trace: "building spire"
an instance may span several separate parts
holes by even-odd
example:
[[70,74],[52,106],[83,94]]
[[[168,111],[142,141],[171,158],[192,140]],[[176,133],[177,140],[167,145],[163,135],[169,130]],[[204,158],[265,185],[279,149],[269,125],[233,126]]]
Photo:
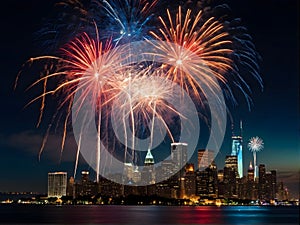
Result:
[[251,162],[250,160],[249,169],[247,170],[253,170],[252,160]]
[[153,165],[154,163],[154,158],[152,154],[151,155],[151,151],[152,150],[148,149],[147,154],[145,158],[144,164],[145,166],[149,165]]
[[243,137],[243,122],[244,121],[240,120],[240,136]]

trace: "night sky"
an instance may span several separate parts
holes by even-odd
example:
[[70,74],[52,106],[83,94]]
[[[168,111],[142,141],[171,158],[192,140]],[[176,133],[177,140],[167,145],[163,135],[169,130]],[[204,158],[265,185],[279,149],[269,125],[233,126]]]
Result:
[[[299,13],[297,0],[269,0],[265,1],[255,0],[235,0],[227,1],[234,15],[241,18],[244,26],[248,28],[258,51],[262,58],[261,65],[261,74],[264,84],[264,90],[254,87],[252,97],[254,104],[249,112],[246,102],[242,101],[236,106],[230,106],[230,111],[236,124],[243,119],[244,128],[243,135],[246,143],[252,136],[259,136],[264,140],[265,146],[262,152],[258,153],[258,164],[262,163],[266,165],[267,170],[277,169],[278,173],[278,181],[283,181],[290,189],[294,196],[299,190],[299,85],[299,44],[298,17]],[[42,54],[40,43],[35,32],[43,26],[43,19],[47,18],[54,1],[41,1],[35,0],[21,1],[11,0],[1,4],[1,71],[0,94],[1,107],[0,128],[0,191],[28,191],[47,192],[47,173],[51,171],[67,171],[71,175],[73,171],[76,145],[70,134],[65,150],[60,161],[60,146],[61,131],[51,135],[40,161],[38,159],[38,153],[44,133],[50,119],[46,116],[40,128],[36,128],[39,111],[39,105],[37,104],[24,108],[33,95],[24,91],[26,87],[38,77],[27,72],[20,79],[21,84],[15,91],[13,88],[15,79],[23,64],[31,57]],[[223,167],[225,156],[230,153],[231,143],[230,137],[231,132],[229,123],[226,136],[221,150],[216,160],[219,168]],[[244,145],[244,167],[248,166],[252,155]],[[82,159],[80,169],[89,169]],[[51,114],[51,98],[48,113]]]

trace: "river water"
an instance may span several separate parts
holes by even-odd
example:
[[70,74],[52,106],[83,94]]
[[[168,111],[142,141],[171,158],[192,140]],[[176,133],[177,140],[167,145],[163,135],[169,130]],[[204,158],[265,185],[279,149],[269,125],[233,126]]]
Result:
[[63,225],[70,224],[92,225],[96,224],[115,225],[119,224],[138,225],[155,225],[170,224],[168,225],[189,224],[234,225],[268,225],[275,224],[286,225],[299,224],[299,207],[240,206],[225,206],[221,207],[209,206],[192,207],[164,206],[104,206],[92,205],[72,206],[68,205],[64,206],[44,205],[18,205],[9,204],[5,205],[0,205],[0,224],[24,224],[28,225],[57,224]]

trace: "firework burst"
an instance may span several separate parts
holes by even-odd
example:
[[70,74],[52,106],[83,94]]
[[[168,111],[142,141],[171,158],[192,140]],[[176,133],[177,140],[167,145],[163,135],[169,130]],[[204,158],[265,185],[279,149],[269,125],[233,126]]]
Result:
[[230,55],[233,51],[230,48],[231,41],[229,39],[229,35],[226,31],[225,33],[223,25],[217,21],[213,17],[203,23],[201,19],[204,12],[200,11],[193,19],[191,10],[187,10],[186,14],[183,13],[181,7],[179,7],[178,12],[174,18],[168,9],[167,12],[167,22],[161,16],[159,19],[163,27],[159,29],[160,33],[151,32],[154,38],[163,41],[161,45],[156,47],[160,50],[158,56],[164,58],[164,61],[170,62],[170,65],[163,65],[167,70],[167,77],[174,82],[178,84],[187,91],[199,97],[198,91],[201,90],[200,80],[211,86],[219,86],[210,78],[213,76],[226,85],[226,79],[224,75],[229,71],[233,69]]
[[261,151],[263,149],[264,145],[263,140],[260,138],[256,136],[257,137],[252,137],[249,141],[248,146],[249,150],[253,153],[254,165],[254,174],[255,178],[258,177],[257,159],[256,153]]
[[107,34],[113,36],[116,44],[121,43],[127,43],[132,41],[136,41],[143,40],[144,37],[148,35],[148,31],[150,30],[149,22],[153,15],[152,13],[154,8],[158,2],[158,0],[149,1],[145,0],[113,0],[109,1],[105,0],[95,1],[106,14],[108,18],[107,28],[105,29]]
[[258,152],[262,150],[264,146],[263,140],[260,138],[256,136],[257,137],[253,137],[249,140],[248,147],[251,152]]
[[[154,45],[158,51],[157,56],[171,63],[162,65],[167,71],[167,77],[172,81],[177,83],[188,92],[202,100],[200,93],[205,96],[205,92],[202,88],[203,85],[216,88],[221,87],[228,98],[235,101],[235,99],[230,82],[234,81],[234,86],[238,87],[237,89],[242,91],[247,100],[249,96],[243,89],[244,84],[250,91],[249,86],[241,75],[237,65],[242,63],[250,66],[255,78],[261,83],[261,79],[257,73],[257,68],[251,65],[255,63],[253,52],[246,51],[244,47],[238,51],[235,43],[238,39],[230,34],[233,29],[229,29],[227,24],[217,20],[215,17],[208,17],[204,11],[200,10],[197,14],[193,14],[192,10],[189,9],[184,13],[180,6],[175,17],[168,9],[166,19],[159,17],[161,24],[159,32],[151,31],[151,35],[156,39],[162,41],[160,45]],[[241,55],[238,60],[235,60],[239,51]],[[241,63],[241,58],[245,59]]]

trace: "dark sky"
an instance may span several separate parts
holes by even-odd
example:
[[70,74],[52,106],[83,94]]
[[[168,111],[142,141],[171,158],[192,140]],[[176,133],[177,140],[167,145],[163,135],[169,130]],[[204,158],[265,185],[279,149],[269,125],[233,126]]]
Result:
[[[230,109],[236,123],[242,118],[244,124],[244,141],[248,141],[251,136],[259,136],[264,139],[265,147],[263,151],[258,154],[258,163],[266,163],[267,170],[278,169],[279,179],[284,181],[295,192],[299,179],[299,161],[300,157],[299,148],[299,45],[298,16],[299,12],[296,0],[268,0],[264,1],[256,0],[227,1],[234,15],[241,18],[244,26],[248,28],[258,51],[262,57],[261,68],[261,73],[264,83],[264,92],[255,87],[252,97],[254,104],[249,112],[244,102]],[[65,170],[72,174],[74,163],[74,150],[76,146],[70,140],[60,163],[59,142],[59,135],[50,136],[49,141],[40,162],[38,159],[38,152],[47,122],[47,117],[40,128],[35,127],[39,113],[39,109],[37,104],[24,109],[25,104],[33,97],[23,90],[26,86],[21,83],[30,84],[37,76],[31,76],[28,72],[20,81],[21,85],[15,92],[13,88],[14,81],[23,64],[28,58],[41,54],[35,32],[43,26],[42,19],[47,17],[54,1],[41,1],[37,0],[21,1],[11,0],[1,4],[1,71],[0,94],[1,107],[0,130],[0,191],[33,191],[46,192],[47,174],[50,171]],[[217,158],[220,168],[225,157],[230,151],[230,124],[221,151]],[[251,153],[245,148],[244,153],[245,168],[249,164]],[[87,165],[82,165],[82,169],[89,169]]]

